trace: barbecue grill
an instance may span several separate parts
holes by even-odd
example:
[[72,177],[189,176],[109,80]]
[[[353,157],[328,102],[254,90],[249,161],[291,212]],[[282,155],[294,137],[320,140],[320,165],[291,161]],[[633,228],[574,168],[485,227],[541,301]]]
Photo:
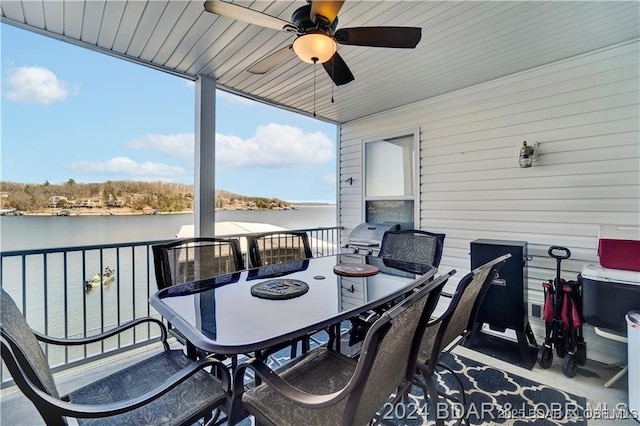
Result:
[[376,223],[366,222],[355,227],[348,237],[348,242],[343,248],[343,253],[356,253],[370,255],[378,255],[381,245],[384,233],[388,231],[395,231],[400,230],[400,225],[396,223]]

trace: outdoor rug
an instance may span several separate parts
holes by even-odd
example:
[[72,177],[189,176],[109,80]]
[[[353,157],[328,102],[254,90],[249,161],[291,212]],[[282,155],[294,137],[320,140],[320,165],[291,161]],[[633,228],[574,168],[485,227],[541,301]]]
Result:
[[[474,361],[456,354],[449,354],[442,362],[453,370],[462,382],[466,393],[467,413],[465,418],[469,424],[524,425],[586,425],[585,413],[586,399]],[[441,398],[435,408],[425,402],[422,389],[414,385],[410,396],[410,400],[395,407],[391,415],[386,415],[390,422],[397,425],[424,425],[433,424],[436,419],[444,419],[446,424],[455,424],[462,415],[461,405]],[[438,390],[458,399],[460,395],[456,381],[446,369],[439,369],[437,380]]]
[[[462,381],[466,392],[467,406],[466,422],[470,425],[586,425],[585,413],[586,399],[480,363],[456,354],[449,354],[444,359],[444,363],[454,371]],[[455,424],[462,415],[461,405],[449,402],[441,398],[435,409],[429,404],[425,404],[424,394],[420,387],[414,385],[408,400],[395,406],[388,403],[382,409],[389,412],[383,416],[385,423],[404,426],[433,425],[437,418],[442,418],[447,425]],[[457,399],[460,395],[455,380],[447,370],[440,369],[437,382],[438,389]],[[240,425],[249,426],[254,424],[253,418],[247,418]],[[286,362],[283,357],[280,362]]]

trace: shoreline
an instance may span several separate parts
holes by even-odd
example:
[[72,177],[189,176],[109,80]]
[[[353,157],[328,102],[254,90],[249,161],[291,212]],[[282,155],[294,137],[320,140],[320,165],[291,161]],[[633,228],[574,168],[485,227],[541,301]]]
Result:
[[[3,215],[3,217],[35,216],[40,217],[59,216],[64,217],[87,216],[131,216],[160,215],[193,214],[194,210],[188,210],[173,212],[163,212],[151,210],[143,211],[137,211],[127,208],[102,208],[80,209],[52,209],[42,211],[28,212],[18,212],[14,214]],[[301,204],[293,205],[289,208],[281,208],[267,209],[249,208],[245,209],[237,208],[218,208],[214,211],[283,211],[294,210],[300,207],[335,207],[335,204],[326,204],[310,203],[308,204]]]
[[58,216],[65,217],[88,216],[132,216],[155,215],[163,215],[180,214],[193,213],[193,211],[169,212],[161,212],[149,213],[130,211],[120,211],[106,210],[96,211],[95,209],[92,211],[78,211],[72,210],[67,213],[57,212],[23,212],[22,214],[13,216],[34,216],[41,217]]

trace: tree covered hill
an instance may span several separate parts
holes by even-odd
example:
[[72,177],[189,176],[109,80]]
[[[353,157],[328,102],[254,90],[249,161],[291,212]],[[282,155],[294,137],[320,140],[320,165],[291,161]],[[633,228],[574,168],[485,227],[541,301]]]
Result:
[[[73,178],[61,184],[52,184],[47,181],[42,184],[29,184],[0,181],[0,208],[29,212],[38,212],[53,208],[111,207],[116,208],[125,208],[141,212],[149,208],[159,212],[173,212],[188,211],[193,208],[193,200],[194,186],[180,183],[128,181],[107,181],[103,183],[77,183]],[[249,208],[262,209],[290,207],[290,203],[275,198],[253,197],[233,193],[223,190],[216,190],[216,208],[241,209]]]

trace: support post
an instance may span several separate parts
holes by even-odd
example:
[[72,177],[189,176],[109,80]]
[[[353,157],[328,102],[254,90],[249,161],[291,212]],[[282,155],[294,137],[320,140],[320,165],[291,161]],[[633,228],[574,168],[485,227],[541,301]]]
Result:
[[205,76],[198,76],[195,87],[196,87],[195,136],[195,154],[194,181],[195,185],[194,202],[194,237],[215,237],[215,113],[216,79]]

